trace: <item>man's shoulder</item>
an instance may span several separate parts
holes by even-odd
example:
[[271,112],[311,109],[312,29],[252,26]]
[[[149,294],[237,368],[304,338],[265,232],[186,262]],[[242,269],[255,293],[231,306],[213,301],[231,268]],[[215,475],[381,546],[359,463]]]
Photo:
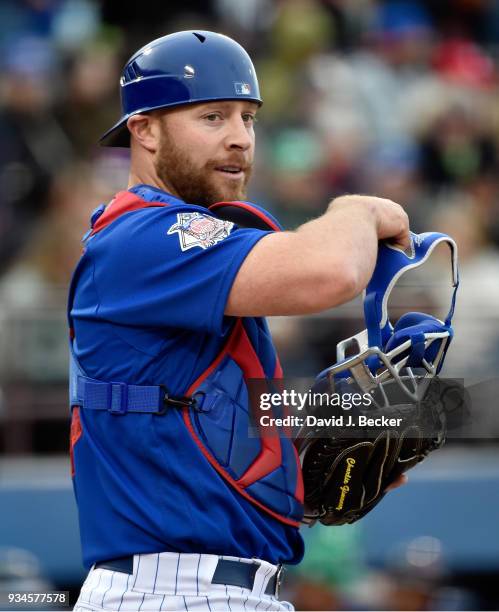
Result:
[[[156,261],[158,257],[176,258],[196,247],[204,250],[228,238],[236,228],[234,223],[220,218],[205,208],[178,200],[170,205],[159,203],[149,202],[147,206],[135,207],[123,210],[106,224],[101,224],[101,228],[87,241],[88,250],[95,253],[96,258],[102,262],[119,259],[123,262],[135,259],[145,262],[150,260]],[[110,206],[115,206],[113,201]]]
[[222,232],[228,236],[235,227],[235,223],[219,218],[216,214],[201,206],[179,202],[170,206],[150,206],[124,214],[117,220],[113,233],[113,239],[125,238],[129,240],[132,236],[143,239],[167,235],[188,233],[194,236],[198,235],[218,234]]
[[[126,258],[137,256],[144,257],[147,252],[168,253],[173,256],[196,247],[205,249],[218,243],[229,237],[237,229],[250,228],[254,230],[275,231],[282,229],[277,220],[262,207],[249,201],[239,202],[217,202],[209,207],[188,203],[159,189],[145,185],[141,185],[125,191],[118,192],[107,206],[103,206],[97,217],[92,217],[92,230],[88,244],[92,250],[100,251],[106,258],[117,253]],[[242,232],[240,238],[247,238],[246,232]]]
[[119,192],[105,208],[102,215],[93,226],[92,239],[97,238],[104,239],[112,236],[112,240],[118,240],[122,237],[129,237],[136,234],[155,233],[166,223],[172,222],[180,215],[198,215],[206,214],[212,216],[207,210],[199,206],[188,204],[180,200],[176,200],[169,203],[142,200],[127,192]]

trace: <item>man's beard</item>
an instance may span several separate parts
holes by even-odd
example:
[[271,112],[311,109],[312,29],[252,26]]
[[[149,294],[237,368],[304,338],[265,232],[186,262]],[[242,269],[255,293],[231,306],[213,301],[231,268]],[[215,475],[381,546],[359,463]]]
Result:
[[[166,130],[162,131],[160,146],[155,164],[156,173],[163,183],[172,187],[176,194],[186,203],[208,206],[216,202],[244,200],[246,196],[246,187],[251,174],[251,167],[240,153],[233,152],[227,159],[210,162],[201,168],[195,166],[187,153],[179,149]],[[243,181],[223,180],[223,173],[217,181],[217,172],[215,168],[224,165],[245,166],[245,175]]]

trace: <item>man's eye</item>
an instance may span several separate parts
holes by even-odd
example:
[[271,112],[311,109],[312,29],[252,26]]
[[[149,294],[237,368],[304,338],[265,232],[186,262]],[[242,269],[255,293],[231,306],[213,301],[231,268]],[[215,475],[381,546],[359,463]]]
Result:
[[207,120],[213,122],[218,120],[221,119],[221,115],[218,113],[212,113],[204,117],[207,119]]
[[242,116],[244,122],[247,123],[256,123],[257,119],[256,116],[250,113],[247,113]]

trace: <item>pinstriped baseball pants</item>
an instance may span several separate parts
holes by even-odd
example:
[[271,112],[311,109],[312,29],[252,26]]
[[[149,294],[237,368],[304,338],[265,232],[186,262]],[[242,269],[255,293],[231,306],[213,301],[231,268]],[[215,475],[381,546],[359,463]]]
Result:
[[[261,560],[241,559],[234,557],[211,555],[168,553],[134,555],[133,571],[132,575],[101,568],[91,569],[82,587],[74,612],[152,612],[181,610],[186,611],[226,612],[279,611],[294,611],[293,605],[265,593],[268,582],[277,571],[277,567]],[[219,558],[259,564],[252,590],[230,585],[211,584]]]

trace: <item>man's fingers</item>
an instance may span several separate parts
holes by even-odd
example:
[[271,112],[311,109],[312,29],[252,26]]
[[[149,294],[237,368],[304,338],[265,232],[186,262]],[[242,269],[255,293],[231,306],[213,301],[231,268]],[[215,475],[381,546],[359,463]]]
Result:
[[386,242],[395,247],[401,250],[405,251],[410,248],[411,243],[409,234],[408,232],[400,236],[386,240]]

